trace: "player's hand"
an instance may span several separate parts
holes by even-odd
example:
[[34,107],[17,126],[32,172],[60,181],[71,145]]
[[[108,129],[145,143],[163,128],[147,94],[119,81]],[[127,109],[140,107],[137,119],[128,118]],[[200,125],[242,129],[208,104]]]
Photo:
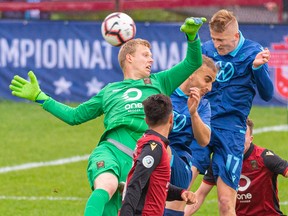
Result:
[[253,62],[253,67],[255,68],[259,67],[264,64],[267,63],[268,63],[268,60],[269,62],[271,56],[270,52],[268,48],[265,48],[265,49],[257,54]]
[[189,97],[187,101],[187,105],[191,116],[193,116],[197,111],[201,98],[201,94],[200,89],[196,87],[192,87],[191,89],[190,87],[190,93]]
[[17,75],[13,78],[9,87],[12,91],[12,95],[22,98],[27,99],[31,101],[35,101],[37,97],[41,92],[37,79],[35,75],[31,70],[30,72],[29,70],[28,75],[30,79],[30,82],[21,77]]
[[182,200],[186,202],[187,205],[195,204],[197,201],[197,199],[195,193],[194,193],[191,191],[184,191],[181,195]]
[[187,18],[180,28],[180,32],[181,31],[187,34],[188,40],[194,40],[198,32],[198,31],[203,24],[203,23],[207,21],[207,19],[203,17],[199,18],[189,17],[191,18]]

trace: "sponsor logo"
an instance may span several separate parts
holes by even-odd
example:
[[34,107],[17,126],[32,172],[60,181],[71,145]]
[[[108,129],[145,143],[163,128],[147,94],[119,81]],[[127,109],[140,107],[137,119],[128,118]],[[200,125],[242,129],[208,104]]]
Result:
[[216,80],[219,82],[225,82],[229,81],[234,74],[235,72],[235,70],[232,63],[230,62],[225,62],[220,61],[216,62],[216,64],[219,68],[219,72],[217,73]]
[[243,192],[244,191],[248,189],[251,183],[251,180],[246,176],[241,174],[240,178],[240,182],[239,191]]
[[175,111],[173,111],[174,118],[173,121],[174,121],[173,124],[173,131],[177,131],[176,132],[181,130],[185,126],[187,121],[186,116]]
[[154,163],[154,158],[150,155],[145,156],[142,160],[142,164],[145,166],[143,167],[150,168],[152,167]]
[[251,193],[241,194],[238,193],[237,196],[238,201],[241,203],[247,203],[251,202],[252,196],[252,194]]
[[252,196],[252,194],[248,192],[249,193],[244,193],[249,187],[251,183],[251,181],[247,176],[243,175],[241,175],[240,178],[239,185],[240,183],[237,195],[237,200],[241,203],[247,203],[251,202]]
[[131,88],[124,92],[124,93],[122,97],[125,100],[123,101],[130,102],[130,101],[133,103],[127,103],[124,107],[128,112],[132,112],[139,111],[144,108],[141,102],[133,102],[131,101],[136,101],[140,99],[142,96],[142,91],[136,88]]
[[131,88],[126,91],[124,93],[122,97],[123,97],[124,101],[132,101],[139,100],[141,98],[142,94],[142,93],[139,89],[135,88]]

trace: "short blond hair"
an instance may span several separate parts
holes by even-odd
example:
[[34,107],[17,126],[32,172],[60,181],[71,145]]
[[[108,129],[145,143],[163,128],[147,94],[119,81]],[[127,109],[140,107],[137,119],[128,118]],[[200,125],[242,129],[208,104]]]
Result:
[[231,24],[234,25],[238,32],[238,22],[232,11],[228,11],[228,10],[223,9],[221,10],[220,10],[213,15],[210,22],[209,23],[210,30],[221,33],[223,33]]
[[151,49],[151,45],[148,41],[143,39],[137,38],[138,39],[133,39],[128,41],[123,45],[122,45],[118,54],[118,61],[120,65],[121,68],[123,69],[125,65],[125,61],[127,53],[128,54],[134,54],[138,45],[142,45],[148,47],[150,49]]

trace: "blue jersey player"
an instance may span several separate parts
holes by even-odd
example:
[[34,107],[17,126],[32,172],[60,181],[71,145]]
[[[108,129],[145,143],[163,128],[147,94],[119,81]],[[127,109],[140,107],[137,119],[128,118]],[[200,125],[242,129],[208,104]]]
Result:
[[268,101],[273,97],[273,84],[269,76],[267,63],[270,58],[270,51],[266,48],[264,49],[259,43],[246,39],[239,30],[237,19],[232,12],[223,9],[215,13],[212,17],[209,23],[210,35],[212,40],[205,42],[202,46],[202,53],[212,58],[219,67],[219,71],[215,81],[212,86],[212,90],[205,97],[210,101],[211,107],[211,140],[209,146],[212,146],[213,153],[212,162],[212,166],[213,172],[217,185],[219,212],[221,216],[225,215],[234,216],[235,212],[236,194],[240,177],[244,147],[246,124],[246,119],[250,112],[252,106],[252,102],[257,90],[260,96],[263,100]]
[[[170,182],[179,187],[189,189],[193,181],[192,178],[196,177],[199,172],[203,172],[209,167],[210,161],[210,152],[207,146],[210,140],[211,131],[210,128],[210,123],[211,111],[209,102],[207,99],[203,99],[202,96],[211,90],[213,81],[215,81],[217,69],[213,60],[203,55],[203,65],[197,70],[178,88],[174,92],[171,96],[172,104],[173,102],[174,125],[169,137],[172,154],[171,161],[171,177]],[[177,201],[170,202],[166,202],[165,216],[174,215],[172,216],[184,215],[185,202]]]

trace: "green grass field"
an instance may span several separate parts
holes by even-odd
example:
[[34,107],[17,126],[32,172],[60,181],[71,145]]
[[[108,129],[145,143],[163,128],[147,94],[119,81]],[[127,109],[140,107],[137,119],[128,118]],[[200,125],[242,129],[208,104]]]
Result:
[[[0,145],[1,149],[0,158],[0,215],[11,216],[79,216],[83,215],[85,204],[90,192],[86,175],[87,156],[96,145],[103,130],[102,118],[77,126],[72,127],[62,122],[44,111],[38,105],[31,103],[19,103],[0,101],[0,134],[1,140]],[[253,107],[250,117],[252,118],[255,124],[255,129],[271,126],[282,125],[287,125],[287,108],[270,108]],[[254,141],[257,144],[271,149],[281,157],[288,159],[288,146],[287,148],[288,135],[288,131],[274,131],[255,134]],[[206,216],[218,215],[215,188],[207,198],[205,203],[196,215]],[[284,213],[288,214],[288,180],[280,176],[279,179],[279,196],[282,204],[281,208]],[[201,180],[201,176],[195,181],[194,190],[198,186]]]

